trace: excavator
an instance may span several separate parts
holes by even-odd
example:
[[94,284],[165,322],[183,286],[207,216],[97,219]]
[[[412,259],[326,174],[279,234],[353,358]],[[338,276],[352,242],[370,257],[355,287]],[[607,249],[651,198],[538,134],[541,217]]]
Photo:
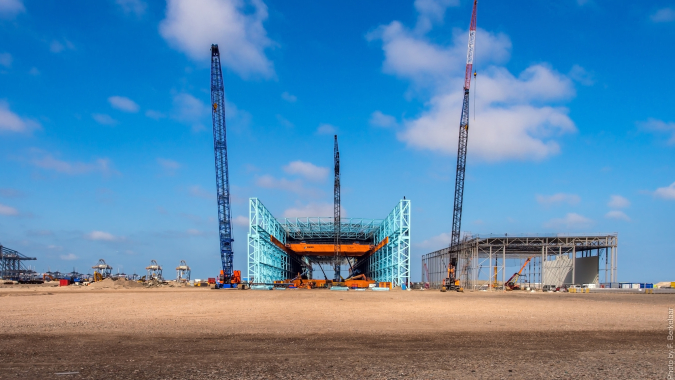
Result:
[[520,277],[522,272],[529,262],[531,261],[532,257],[529,257],[525,262],[518,272],[511,276],[507,282],[506,281],[505,288],[507,290],[520,290],[520,286],[516,283]]
[[448,290],[453,290],[459,292],[463,292],[464,290],[460,285],[460,281],[456,277],[456,264],[457,260],[456,258],[452,258],[447,268],[447,277],[442,281],[442,285],[440,289],[441,292],[445,292]]

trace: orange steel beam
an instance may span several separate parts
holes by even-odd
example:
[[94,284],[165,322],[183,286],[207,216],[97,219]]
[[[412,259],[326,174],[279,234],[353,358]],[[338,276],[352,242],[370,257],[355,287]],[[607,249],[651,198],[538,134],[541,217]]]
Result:
[[[310,244],[306,243],[294,244],[289,244],[285,245],[273,236],[270,237],[271,242],[284,251],[288,253],[294,253],[302,256],[306,255],[313,256],[329,256],[334,255],[334,244]],[[389,238],[387,237],[375,246],[369,245],[350,244],[340,245],[340,251],[344,256],[355,257],[359,257],[373,254],[384,246],[389,243]]]

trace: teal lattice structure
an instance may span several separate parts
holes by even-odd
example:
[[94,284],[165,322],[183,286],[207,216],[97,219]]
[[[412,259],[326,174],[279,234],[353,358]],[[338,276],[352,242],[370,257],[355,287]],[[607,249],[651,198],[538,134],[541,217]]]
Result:
[[276,280],[291,278],[298,272],[300,266],[299,259],[281,249],[270,240],[271,235],[285,245],[286,241],[286,232],[282,226],[257,198],[250,198],[249,205],[248,261],[248,274],[249,280],[255,283],[271,283]]
[[[277,280],[292,278],[300,271],[301,263],[300,258],[292,253],[288,253],[270,241],[271,235],[282,244],[295,241],[332,241],[334,235],[333,218],[325,217],[285,218],[282,223],[276,219],[257,198],[250,198],[249,209],[248,258],[248,276],[254,283],[271,283]],[[361,241],[375,246],[387,238],[388,243],[368,257],[360,258],[354,266],[358,270],[378,282],[391,282],[395,286],[408,283],[410,275],[410,247],[411,215],[410,200],[401,200],[388,216],[384,219],[342,218],[340,232],[342,241]],[[303,256],[305,265],[311,264],[311,257]]]
[[401,200],[391,213],[384,219],[374,236],[374,242],[377,244],[388,237],[390,242],[369,257],[365,272],[367,276],[378,282],[391,282],[395,286],[400,286],[408,283],[410,276],[410,248],[411,226],[411,215],[410,200]]

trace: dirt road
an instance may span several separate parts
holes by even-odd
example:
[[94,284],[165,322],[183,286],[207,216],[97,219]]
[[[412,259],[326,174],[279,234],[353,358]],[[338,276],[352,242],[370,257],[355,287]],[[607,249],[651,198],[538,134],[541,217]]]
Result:
[[675,307],[675,295],[615,294],[551,294],[516,292],[498,294],[482,292],[442,293],[437,291],[339,292],[320,290],[247,291],[188,288],[156,289],[32,288],[0,289],[0,378],[132,378],[136,379],[283,378],[469,379],[532,378],[665,379],[668,371],[667,330],[668,308]]

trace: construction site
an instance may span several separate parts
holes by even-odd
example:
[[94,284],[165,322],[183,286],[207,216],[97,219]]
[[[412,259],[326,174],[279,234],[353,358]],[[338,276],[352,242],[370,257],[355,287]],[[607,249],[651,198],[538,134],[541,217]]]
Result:
[[86,378],[476,378],[663,378],[668,369],[663,365],[668,332],[662,328],[670,315],[671,336],[675,282],[641,283],[618,281],[619,234],[470,234],[462,230],[469,124],[469,111],[476,32],[476,0],[471,15],[458,138],[453,204],[439,204],[453,217],[437,223],[451,226],[451,242],[441,249],[422,253],[421,262],[412,263],[411,199],[390,199],[390,213],[373,218],[342,217],[339,135],[333,135],[333,215],[282,218],[273,214],[258,197],[249,197],[247,242],[235,242],[245,255],[246,268],[235,268],[224,84],[219,45],[211,44],[210,99],[213,127],[219,258],[207,278],[194,278],[187,260],[168,263],[160,256],[149,261],[143,273],[124,273],[101,258],[85,273],[36,270],[37,259],[0,245],[0,298],[3,308],[0,354],[0,379],[61,377]]

